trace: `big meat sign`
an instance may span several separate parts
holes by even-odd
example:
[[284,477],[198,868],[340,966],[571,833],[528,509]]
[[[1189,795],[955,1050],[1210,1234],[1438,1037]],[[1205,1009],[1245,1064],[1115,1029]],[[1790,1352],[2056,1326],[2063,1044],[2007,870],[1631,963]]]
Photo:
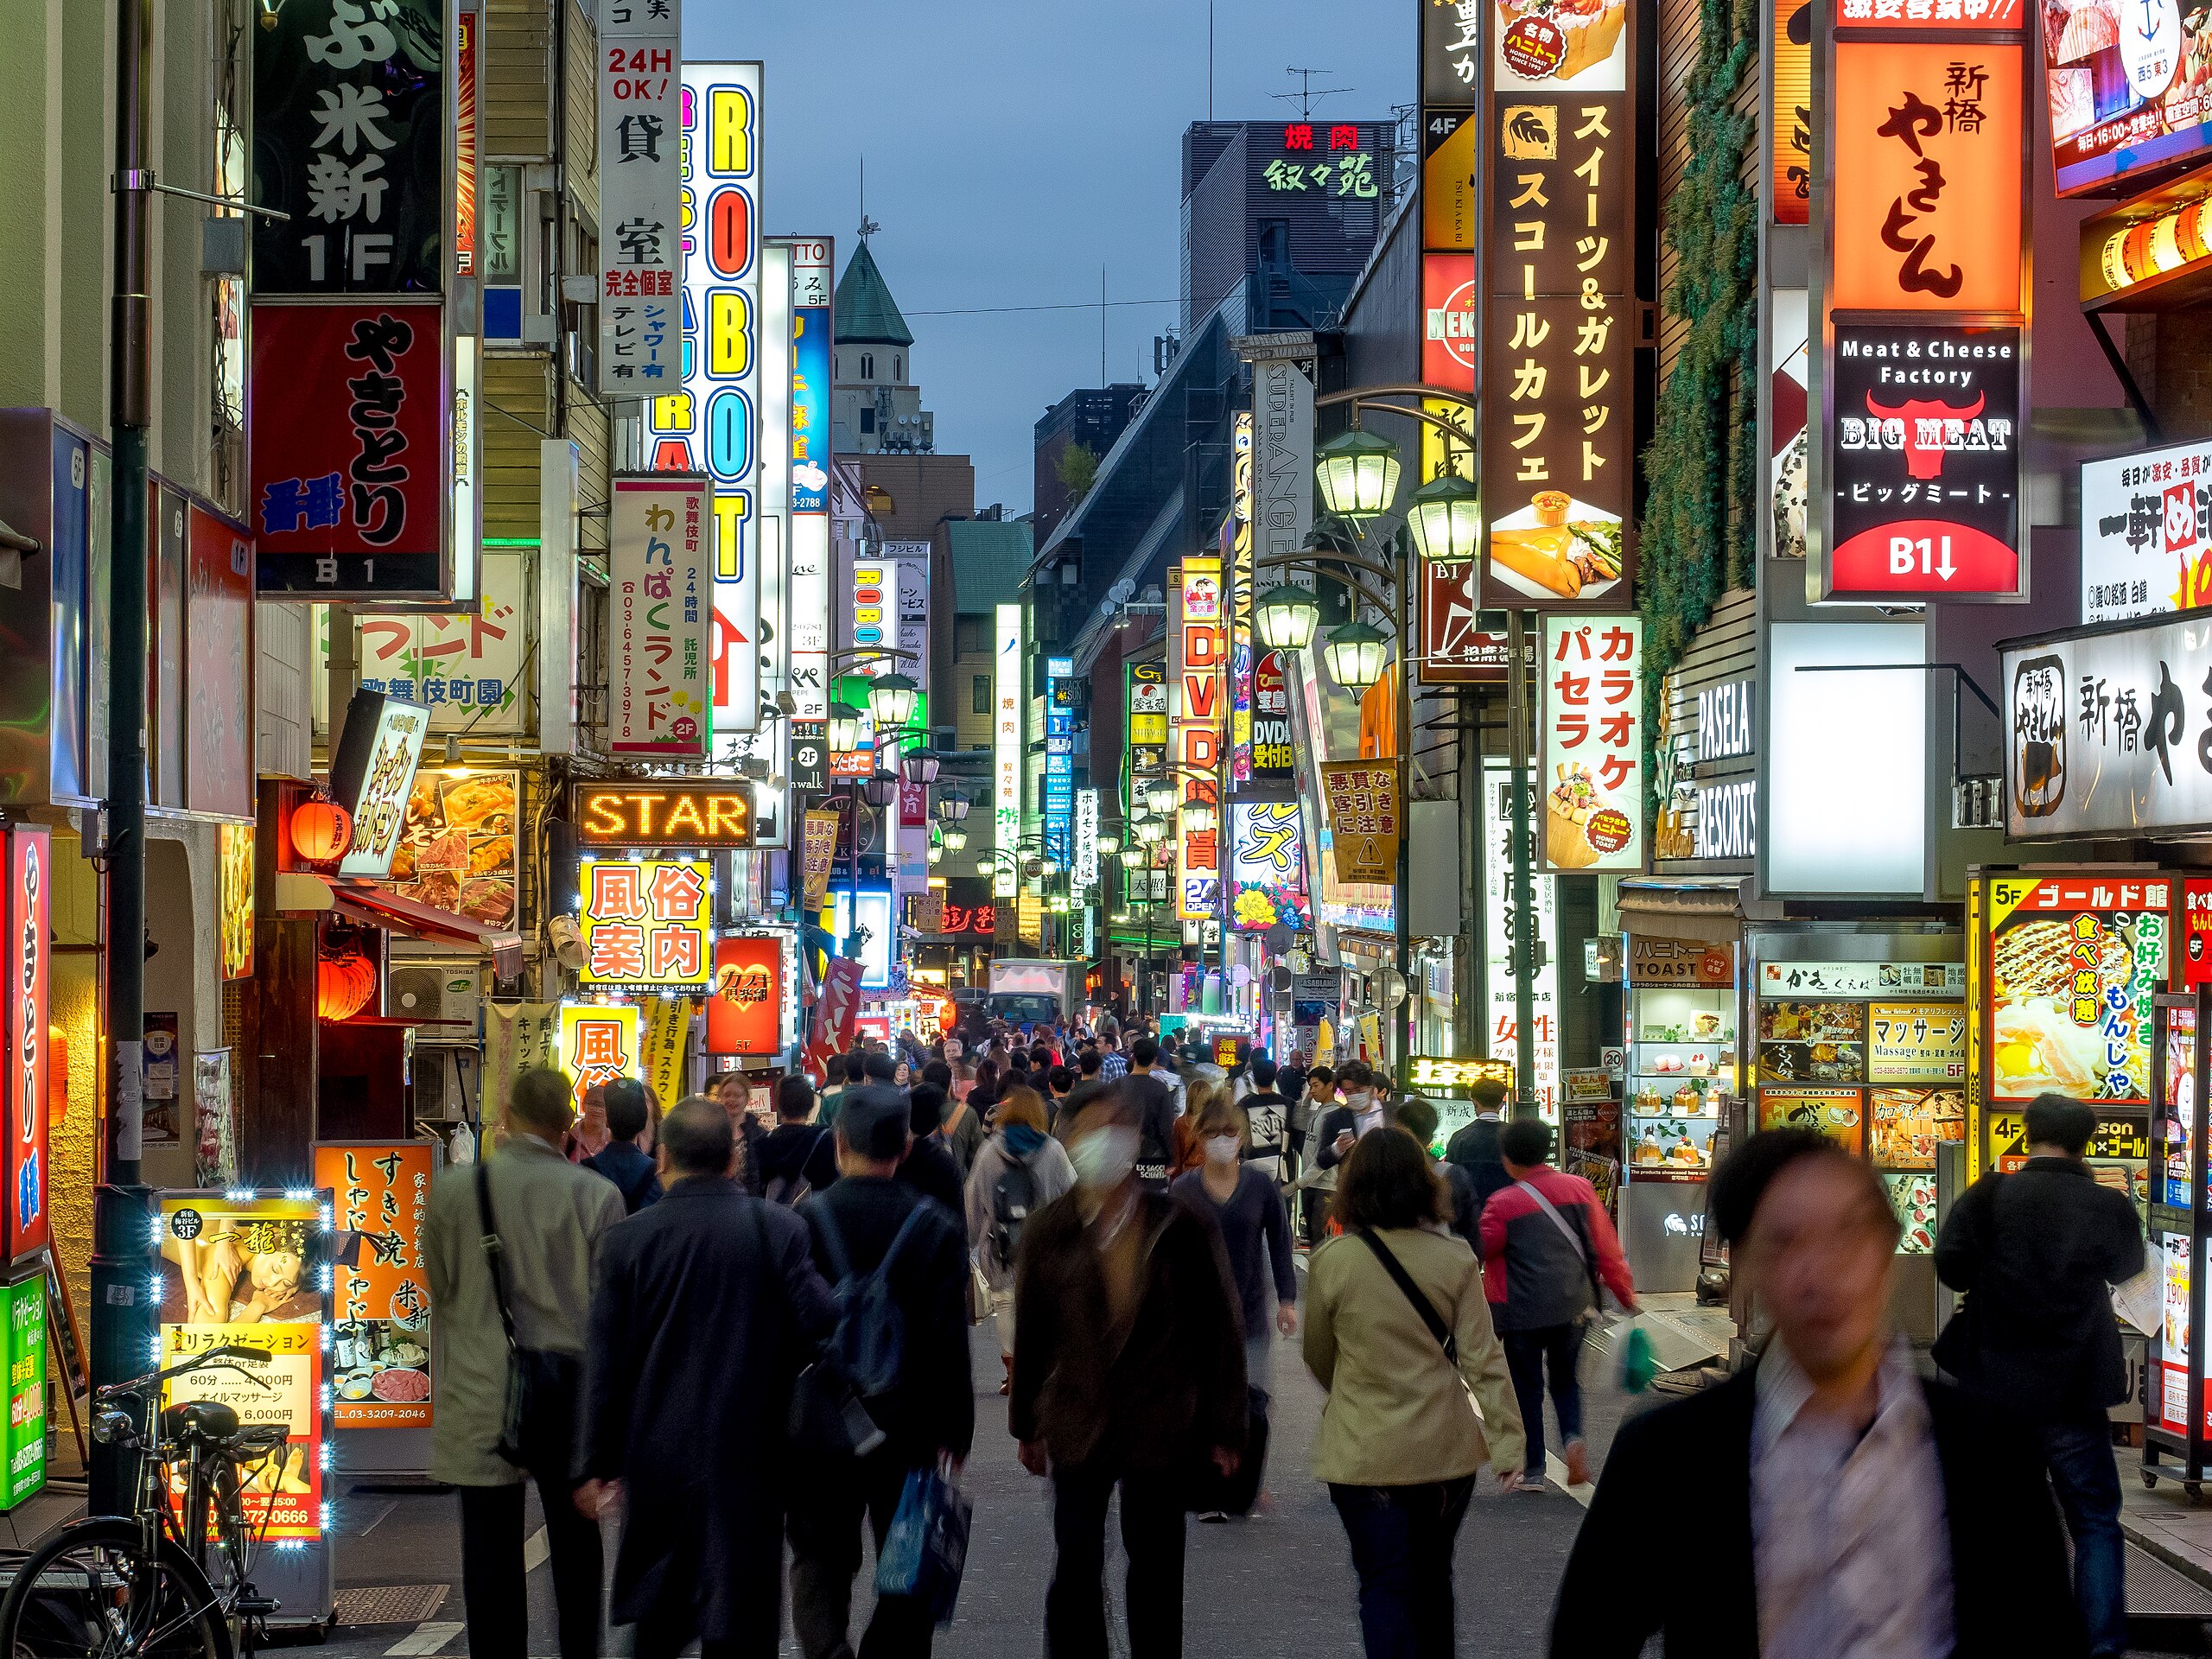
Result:
[[2026,592],[2019,501],[2019,430],[2025,398],[2024,251],[2027,232],[2024,16],[2010,7],[1937,5],[1925,17],[1877,4],[1844,7],[1829,44],[1827,254],[1822,302],[1828,321],[1813,391],[1824,416],[1813,490],[1811,598],[1920,601],[1935,595],[2018,600]]

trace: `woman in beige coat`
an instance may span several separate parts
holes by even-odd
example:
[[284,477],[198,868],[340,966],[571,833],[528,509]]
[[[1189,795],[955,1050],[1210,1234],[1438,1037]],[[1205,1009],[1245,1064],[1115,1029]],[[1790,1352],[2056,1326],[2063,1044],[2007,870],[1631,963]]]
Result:
[[1368,1659],[1446,1659],[1453,1653],[1452,1548],[1479,1469],[1486,1459],[1509,1491],[1520,1485],[1525,1436],[1502,1347],[1493,1331],[1478,1262],[1465,1243],[1443,1229],[1448,1202],[1425,1150],[1404,1130],[1391,1126],[1361,1138],[1340,1166],[1333,1211],[1344,1230],[1310,1257],[1303,1357],[1328,1394],[1315,1446],[1315,1474],[1327,1484],[1348,1535],[1359,1583],[1361,1624]]

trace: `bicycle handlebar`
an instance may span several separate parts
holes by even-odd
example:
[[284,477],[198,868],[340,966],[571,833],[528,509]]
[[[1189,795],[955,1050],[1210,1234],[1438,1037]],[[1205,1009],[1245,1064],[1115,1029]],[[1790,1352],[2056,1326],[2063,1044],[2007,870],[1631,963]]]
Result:
[[[273,1351],[238,1344],[226,1344],[211,1349],[181,1363],[118,1383],[103,1386],[97,1393],[101,1400],[142,1393],[167,1381],[210,1364],[242,1360],[268,1362],[274,1357]],[[226,1369],[244,1370],[234,1363],[226,1363]]]

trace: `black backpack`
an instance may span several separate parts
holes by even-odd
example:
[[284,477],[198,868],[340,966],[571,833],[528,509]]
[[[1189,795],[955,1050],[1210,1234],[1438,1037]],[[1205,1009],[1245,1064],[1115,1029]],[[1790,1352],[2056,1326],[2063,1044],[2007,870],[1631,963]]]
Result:
[[798,1173],[771,1178],[765,1184],[763,1196],[767,1201],[788,1207],[794,1207],[806,1199],[813,1191],[810,1181],[804,1172],[819,1153],[823,1138],[832,1132],[826,1125],[821,1129],[799,1163]]
[[901,1378],[904,1354],[904,1318],[890,1285],[890,1272],[902,1249],[923,1221],[929,1204],[918,1198],[877,1268],[865,1275],[855,1275],[828,1201],[810,1211],[819,1219],[823,1243],[837,1275],[835,1288],[840,1308],[837,1322],[826,1345],[826,1352],[861,1400],[877,1399],[894,1390]]
[[993,1211],[989,1238],[995,1259],[1003,1266],[1011,1268],[1016,1258],[1022,1226],[1029,1214],[1039,1206],[1039,1192],[1035,1171],[1030,1160],[1015,1158],[1009,1150],[1005,1154],[1003,1165],[993,1191]]

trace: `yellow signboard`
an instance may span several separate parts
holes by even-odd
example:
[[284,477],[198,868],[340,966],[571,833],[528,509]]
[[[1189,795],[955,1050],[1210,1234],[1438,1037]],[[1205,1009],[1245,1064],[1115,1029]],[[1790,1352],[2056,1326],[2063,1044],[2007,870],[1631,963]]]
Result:
[[1955,1002],[1872,1003],[1868,1017],[1868,1079],[1872,1083],[1961,1080],[1965,1077],[1967,1017],[1963,1004]]

